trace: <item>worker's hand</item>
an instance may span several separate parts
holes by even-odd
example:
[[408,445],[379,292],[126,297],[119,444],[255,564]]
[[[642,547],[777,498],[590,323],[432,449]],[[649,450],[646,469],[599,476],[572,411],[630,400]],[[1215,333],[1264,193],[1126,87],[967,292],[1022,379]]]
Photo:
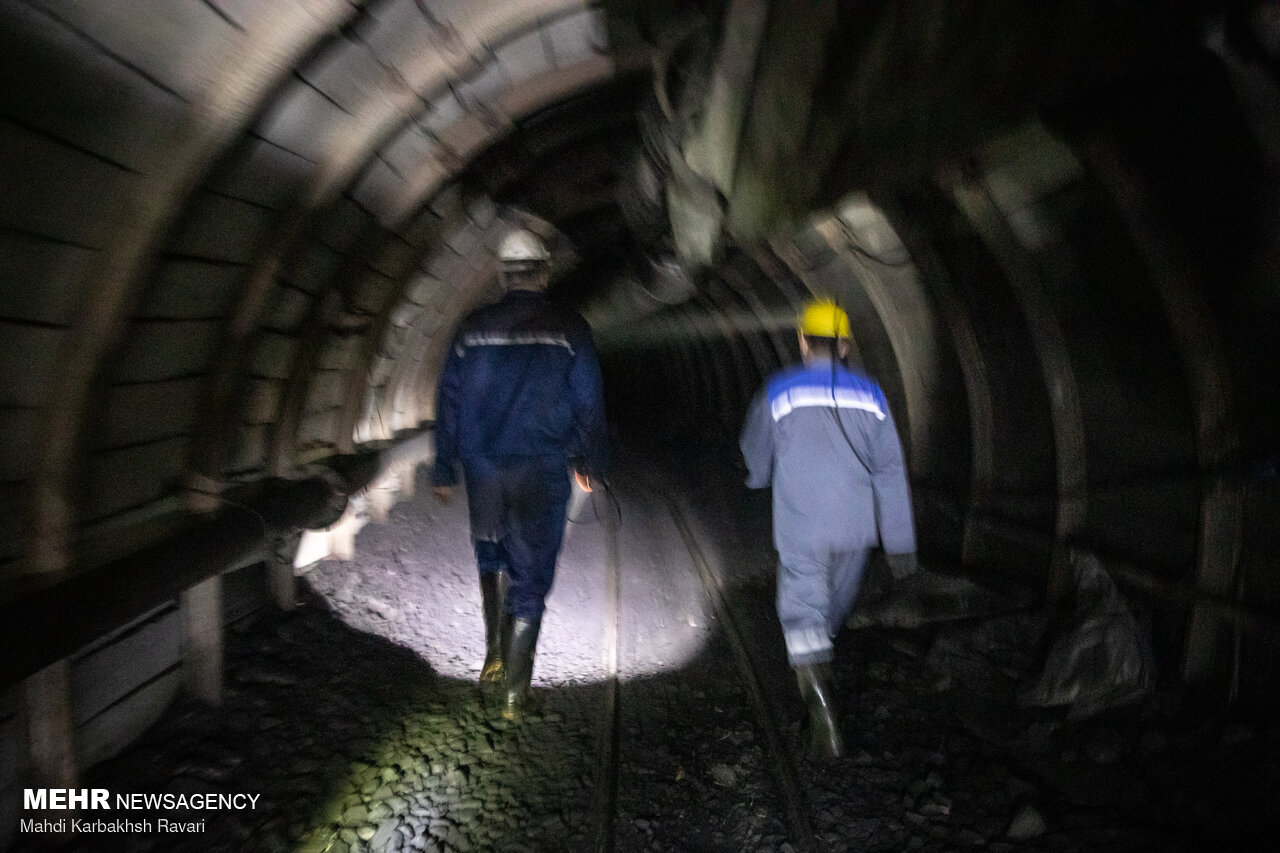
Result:
[[436,501],[442,505],[448,505],[452,499],[454,491],[454,487],[450,486],[433,486],[431,489],[432,494]]
[[902,580],[916,573],[919,567],[917,555],[915,552],[896,554],[885,554],[885,559],[889,566],[892,576],[896,580]]
[[584,492],[589,493],[593,492],[593,485],[589,476],[585,473],[579,470],[575,470],[574,473],[575,480],[579,488]]

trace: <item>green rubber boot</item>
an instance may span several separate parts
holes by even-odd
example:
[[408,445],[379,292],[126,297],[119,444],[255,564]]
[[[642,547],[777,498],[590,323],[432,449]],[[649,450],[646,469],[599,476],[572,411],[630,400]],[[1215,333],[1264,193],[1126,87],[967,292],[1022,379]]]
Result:
[[823,758],[838,758],[844,755],[844,745],[835,710],[830,665],[823,663],[795,666],[801,697],[805,702],[808,714],[808,750],[813,756]]
[[506,572],[480,572],[486,652],[479,680],[481,689],[487,692],[496,690],[502,686],[504,670],[503,647],[503,630],[506,619],[505,608],[505,601],[509,580]]
[[502,716],[509,720],[518,720],[527,712],[534,709],[531,685],[534,657],[540,625],[540,619],[513,618],[509,622],[504,655],[505,675],[505,701]]

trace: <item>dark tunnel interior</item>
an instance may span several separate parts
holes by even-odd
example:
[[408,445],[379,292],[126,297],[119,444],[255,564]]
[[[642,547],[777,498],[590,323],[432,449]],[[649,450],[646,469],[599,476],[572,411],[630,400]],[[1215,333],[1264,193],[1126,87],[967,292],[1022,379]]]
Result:
[[531,227],[552,250],[551,295],[583,313],[599,347],[618,471],[683,476],[693,506],[738,502],[717,536],[746,525],[768,564],[766,499],[743,491],[737,440],[749,402],[773,372],[799,359],[795,313],[812,296],[829,296],[850,314],[853,362],[883,385],[906,455],[922,563],[937,576],[936,600],[958,579],[1060,621],[1084,612],[1081,564],[1100,565],[1148,631],[1156,682],[1205,716],[1233,707],[1275,717],[1280,637],[1280,6],[1272,0],[1179,3],[1070,1],[1029,12],[1016,4],[785,3],[738,0],[285,0],[265,5],[239,0],[12,0],[0,12],[3,209],[0,220],[0,625],[5,634],[0,723],[0,847],[13,841],[24,787],[68,787],[134,743],[178,701],[222,702],[222,643],[233,573],[262,572],[261,605],[291,608],[297,576],[353,559],[353,532],[370,521],[414,531],[435,413],[435,389],[453,328],[469,311],[500,296],[494,252],[510,227]]

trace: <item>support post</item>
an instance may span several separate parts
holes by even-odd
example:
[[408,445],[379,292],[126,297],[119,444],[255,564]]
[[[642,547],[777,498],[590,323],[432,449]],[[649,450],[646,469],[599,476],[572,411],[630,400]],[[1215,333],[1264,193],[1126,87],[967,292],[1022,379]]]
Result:
[[284,611],[292,611],[296,605],[296,578],[294,564],[301,537],[299,532],[295,531],[277,539],[267,562],[268,574],[268,590],[272,600],[278,608]]
[[292,561],[285,561],[277,558],[272,560],[269,565],[269,588],[272,600],[279,609],[286,611],[294,610],[296,595],[296,581]]
[[78,786],[78,770],[75,752],[75,733],[70,692],[70,663],[64,658],[29,676],[25,682],[25,701],[30,763],[35,779],[44,787],[73,788]]
[[186,689],[194,698],[212,705],[221,705],[222,695],[223,656],[222,581],[219,574],[191,587],[182,593],[181,601],[186,645],[185,674]]
[[413,498],[416,492],[416,479],[418,462],[409,462],[402,467],[400,479],[401,485],[401,492],[405,500]]

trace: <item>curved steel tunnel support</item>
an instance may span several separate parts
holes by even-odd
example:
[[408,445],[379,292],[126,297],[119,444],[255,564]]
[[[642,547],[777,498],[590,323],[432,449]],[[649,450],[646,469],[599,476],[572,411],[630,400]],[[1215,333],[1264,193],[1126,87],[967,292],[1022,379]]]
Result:
[[[205,409],[213,414],[191,452],[194,475],[216,481],[221,477],[226,457],[225,443],[227,431],[234,428],[232,407],[240,367],[247,356],[251,334],[257,325],[277,275],[286,268],[289,255],[327,205],[331,204],[368,162],[372,151],[401,124],[423,110],[423,101],[418,92],[441,88],[452,73],[458,73],[478,61],[439,29],[439,45],[452,45],[451,50],[421,51],[413,70],[405,77],[399,70],[377,78],[379,90],[359,102],[364,112],[350,117],[354,136],[318,166],[305,191],[298,196],[293,206],[280,214],[274,229],[257,253],[227,327],[226,337],[206,389]],[[282,446],[273,441],[273,457],[278,460]],[[330,41],[337,44],[341,36],[334,36]]]
[[717,321],[727,330],[725,334],[732,353],[739,392],[737,402],[743,412],[769,369],[767,361],[755,343],[755,331],[749,328],[745,329],[723,318],[738,318],[740,322],[744,315],[742,309],[733,304],[737,296],[718,276],[710,281],[705,289],[705,295],[715,313]]
[[[380,356],[387,356],[392,362],[387,381],[393,397],[398,397],[398,383],[403,382],[404,372],[401,368],[401,358],[407,355],[414,364],[420,364],[414,357],[421,354],[409,346],[417,339],[418,324],[412,322],[395,353],[389,352],[388,340],[393,328],[392,319],[397,310],[406,304],[406,288],[402,288],[386,301],[369,337],[365,337],[365,349],[347,372],[347,408],[339,425],[340,435],[355,434],[358,426],[370,416],[364,408],[370,376]],[[475,234],[472,251],[476,257],[470,264],[478,278],[493,277],[490,246],[501,237],[507,226],[506,220],[499,219],[492,204],[486,205],[478,216],[473,205],[468,206],[466,196],[461,193],[452,199],[453,216],[444,216],[442,233],[447,232],[448,219],[465,217],[466,227]],[[477,297],[466,283],[462,291],[469,293],[473,302]],[[421,393],[434,393],[434,381],[430,387],[420,388]],[[424,306],[415,311],[418,317],[428,308]],[[440,333],[449,334],[453,328],[441,328]],[[405,281],[412,283],[414,279],[411,274]],[[414,425],[422,420],[419,415]],[[470,310],[470,301],[464,308]],[[421,267],[421,256],[417,263]]]
[[[434,418],[434,398],[436,382],[442,370],[454,329],[466,314],[483,300],[485,288],[492,288],[495,296],[499,291],[495,271],[486,254],[478,263],[469,267],[456,283],[453,298],[445,310],[435,317],[429,328],[423,324],[417,325],[402,349],[410,355],[405,369],[392,372],[396,380],[397,395],[411,391],[417,394],[431,406]],[[506,230],[507,224],[503,219],[495,219],[488,227],[481,245],[491,245]]]
[[[792,277],[801,285],[801,289],[786,294],[794,313],[798,314],[802,305],[815,296],[833,297],[843,308],[850,309],[848,297],[842,292],[847,288],[842,276],[838,281],[819,282],[816,277],[820,274],[831,274],[832,270],[809,263],[802,252],[792,243],[776,241],[772,247],[779,261],[786,268],[786,276]],[[855,333],[849,339],[848,359],[851,363],[866,366],[866,361],[861,334]],[[848,311],[851,323],[856,326],[855,311]],[[860,328],[853,331],[860,332]]]
[[464,116],[437,134],[443,149],[438,156],[423,158],[415,171],[407,176],[395,196],[386,199],[382,219],[393,231],[431,199],[440,188],[464,169],[467,163],[486,148],[513,131],[518,120],[573,94],[583,92],[643,66],[645,56],[614,57],[610,56],[595,56],[527,81],[521,88],[507,91],[484,103],[474,105],[474,112]]
[[[372,270],[362,256],[353,256],[331,281],[326,304],[318,303],[308,322],[310,329],[303,340],[319,344],[301,347],[293,366],[282,418],[277,425],[272,462],[274,472],[283,474],[296,456],[296,444],[308,402],[320,390],[317,378],[328,372],[336,382],[336,407],[329,407],[335,422],[329,427],[327,445],[338,452],[351,451],[356,423],[367,382],[368,371],[387,330],[385,319],[396,304],[400,291],[381,288],[382,275]],[[473,270],[487,268],[486,239],[493,237],[465,218],[465,197],[456,196],[442,214],[441,229],[450,236],[442,250],[453,253],[447,243],[459,240],[460,233],[480,256],[473,261],[458,254],[454,272],[471,277]],[[365,270],[376,279],[370,298],[383,300],[379,305],[357,304],[351,289],[358,289]],[[463,309],[475,302],[473,293],[460,301]],[[459,292],[468,295],[467,284]],[[471,232],[477,232],[476,240],[471,239]],[[487,228],[496,228],[491,220]]]
[[[602,85],[633,66],[610,57],[597,56],[553,71],[527,82],[524,87],[504,92],[490,103],[475,105],[476,113],[452,125],[440,138],[451,153],[449,157],[427,158],[417,173],[409,177],[396,196],[386,201],[386,227],[397,233],[405,228],[405,221],[431,202],[464,167],[468,159],[514,129],[515,122],[574,93]],[[379,324],[377,343],[370,345],[349,369],[347,400],[363,393],[356,387],[368,373],[386,331],[386,324]],[[440,363],[425,360],[421,365],[427,372],[416,377],[419,382],[430,382],[432,370],[438,371]],[[359,411],[358,404],[349,407],[340,429],[355,428],[354,413]],[[402,294],[387,294],[383,310],[389,314]],[[490,256],[486,253],[480,261],[487,264]],[[642,58],[632,56],[630,63],[638,63]],[[473,301],[463,307],[474,307]]]
[[818,222],[817,229],[850,272],[852,279],[860,284],[875,309],[893,352],[896,377],[906,403],[906,425],[904,447],[913,479],[921,476],[923,451],[928,443],[927,429],[935,421],[924,379],[933,374],[937,356],[935,344],[936,333],[931,320],[932,311],[917,280],[898,281],[892,290],[880,272],[851,247],[852,238],[833,217]]
[[[743,352],[742,330],[735,322],[732,307],[721,301],[725,296],[713,282],[709,282],[706,289],[679,310],[651,321],[662,325],[653,344],[656,351],[669,350],[688,360],[675,379],[685,391],[681,391],[688,404],[678,407],[681,411],[703,413],[713,422],[717,438],[731,442],[737,435],[739,419],[756,388],[751,366],[754,361]],[[740,325],[743,319],[740,312],[735,318]]]
[[[304,237],[304,229],[285,228],[272,236],[273,242],[247,278],[228,326],[226,336],[206,384],[203,411],[210,413],[194,436],[190,457],[191,480],[209,486],[222,480],[229,460],[229,450],[242,423],[237,403],[245,392],[246,377],[243,372],[251,354],[277,274],[287,269],[282,257],[299,248],[293,242]],[[338,321],[333,293],[362,287],[361,276],[373,276],[376,269],[402,273],[417,260],[414,247],[398,235],[375,229],[370,235],[376,246],[364,256],[354,257],[310,299],[309,310],[302,321],[302,338],[309,340],[330,321]],[[270,441],[267,468],[283,474],[291,461],[292,439],[277,430]],[[295,396],[306,391],[297,389],[288,380],[277,414],[296,417],[301,414],[293,409]],[[294,365],[306,367],[313,363],[304,343],[295,354]],[[352,452],[352,442],[341,442],[345,434],[339,430],[334,439],[338,452]],[[436,220],[426,217],[430,221],[417,223],[410,233],[431,233]],[[306,216],[296,215],[299,225],[316,217],[315,211]],[[382,318],[375,317],[371,322],[376,327]]]
[[339,0],[311,3],[306,9],[272,6],[270,16],[222,66],[200,102],[193,103],[166,147],[167,157],[155,173],[139,178],[131,197],[118,206],[113,235],[97,263],[87,271],[74,329],[67,334],[43,414],[33,488],[33,522],[29,564],[36,571],[59,572],[72,564],[73,501],[71,497],[73,472],[83,446],[89,402],[104,359],[117,342],[122,329],[140,295],[145,270],[160,236],[171,226],[212,157],[238,137],[263,100],[319,37],[355,16],[356,8]]
[[337,293],[331,291],[324,296],[314,300],[302,324],[301,344],[295,354],[285,387],[277,420],[272,424],[266,468],[275,476],[283,476],[294,463],[297,450],[297,435],[317,361],[324,347],[331,324],[337,321],[341,311],[340,298]]
[[385,385],[386,390],[384,399],[391,405],[393,423],[403,426],[407,418],[402,413],[412,411],[417,414],[408,416],[407,420],[422,420],[424,413],[433,411],[433,403],[427,389],[417,387],[413,380],[422,374],[422,360],[425,356],[425,348],[433,335],[438,333],[441,325],[438,314],[429,313],[433,307],[428,304],[419,311],[405,331],[396,357],[391,364]]
[[[302,219],[298,216],[293,227],[285,226],[276,232],[246,278],[230,317],[211,372],[205,383],[200,409],[210,414],[198,424],[189,455],[188,485],[203,491],[211,491],[219,486],[229,453],[228,448],[233,428],[233,402],[237,388],[243,380],[241,373],[247,360],[259,316],[284,265],[284,255],[302,231]],[[188,504],[195,510],[207,509],[207,505],[192,495],[193,488],[188,488]]]
[[760,274],[777,288],[778,292],[787,300],[788,304],[798,310],[800,306],[808,297],[808,290],[795,272],[799,253],[789,256],[788,251],[794,250],[794,244],[784,239],[769,240],[767,247],[750,253],[749,257]]
[[[403,305],[403,287],[388,292],[371,323],[369,334],[362,337],[354,361],[345,371],[346,376],[342,408],[336,432],[338,440],[347,444],[338,446],[342,452],[351,452],[357,442],[356,432],[361,421],[369,415],[366,409],[370,391],[374,390],[373,372],[380,354],[385,352],[387,339],[391,333],[395,311]],[[417,249],[401,271],[404,282],[411,280],[410,270],[421,263],[423,253]],[[432,218],[431,225],[422,227],[436,237],[443,229],[444,221]],[[411,241],[409,245],[431,245],[436,241],[425,238],[420,240]],[[391,246],[388,253],[392,255],[398,254],[396,247]],[[392,438],[390,433],[383,438]]]
[[986,187],[976,180],[954,174],[950,179],[950,190],[957,206],[966,216],[1003,269],[1030,330],[1044,385],[1049,397],[1055,450],[1057,482],[1057,505],[1055,511],[1055,547],[1050,559],[1047,593],[1051,601],[1059,601],[1068,591],[1070,582],[1067,545],[1084,524],[1087,504],[1087,466],[1083,420],[1075,372],[1063,333],[1034,264],[1018,241]]
[[[416,21],[379,20],[367,36],[378,40],[386,51],[386,39],[428,39],[432,50],[391,50],[392,58],[382,57],[358,36],[352,42],[335,35],[331,42],[335,47],[319,72],[341,66],[341,54],[367,52],[371,62],[384,72],[371,77],[373,90],[364,92],[340,146],[328,153],[293,206],[283,213],[250,269],[215,370],[207,384],[206,402],[214,416],[191,454],[194,472],[201,482],[220,479],[225,461],[225,432],[234,427],[231,407],[236,399],[237,369],[246,356],[251,331],[260,317],[275,275],[286,268],[287,258],[323,210],[345,189],[360,183],[362,169],[374,163],[376,153],[436,106],[427,93],[440,92],[452,99],[450,82],[480,68],[497,47],[522,34],[532,24],[547,26],[590,7],[582,0],[544,0],[531,3],[487,5],[445,25],[414,6],[390,7],[392,15],[410,13]],[[426,206],[428,199],[466,164],[464,146],[473,146],[495,130],[510,129],[510,119],[493,122],[502,109],[478,102],[462,107],[471,112],[437,136],[436,157],[423,157],[432,177],[426,186],[418,184],[395,200],[383,200],[384,210],[394,210],[394,234],[407,229],[406,220]],[[536,97],[507,93],[504,98],[515,101],[515,114],[552,102],[574,88],[598,81],[602,68],[608,76],[614,67],[608,58],[598,57],[542,75],[549,80],[528,83]],[[291,444],[278,433],[273,446],[273,471],[286,464]],[[350,417],[340,417],[335,443],[343,448]],[[293,391],[306,397],[308,388]],[[284,415],[302,413],[285,408]]]
[[[1138,251],[1147,268],[1180,353],[1194,411],[1197,459],[1204,479],[1201,494],[1195,576],[1197,589],[1216,599],[1238,598],[1243,498],[1240,485],[1227,474],[1239,465],[1239,439],[1232,415],[1230,376],[1216,329],[1204,319],[1210,314],[1174,244],[1158,225],[1139,182],[1127,173],[1115,144],[1095,136],[1084,140],[1083,149],[1091,166],[1111,196],[1133,236]],[[1219,612],[1203,601],[1197,601],[1191,611],[1184,653],[1183,678],[1195,682],[1207,682],[1225,652],[1227,627]],[[1238,640],[1239,621],[1233,627]]]
[[[383,401],[391,406],[392,431],[415,427],[428,417],[433,401],[426,388],[417,387],[413,381],[421,372],[424,343],[437,333],[451,331],[443,326],[448,302],[452,293],[446,280],[441,278],[447,265],[443,258],[445,253],[453,257],[446,238],[433,245],[433,251],[420,260],[415,273],[409,276],[398,297],[398,308],[393,308],[393,313],[403,312],[400,325],[388,328],[388,334],[378,342],[387,363],[378,369],[386,374],[382,384]],[[440,218],[444,235],[459,216],[466,200],[456,184],[451,184],[436,195],[431,210]]]
[[[790,357],[788,348],[775,321],[776,315],[770,313],[757,292],[740,269],[730,266],[723,271],[723,278],[727,286],[738,295],[755,317],[761,332],[771,345],[775,361],[774,366],[785,364]],[[763,371],[766,376],[774,368],[770,368]]]
[[[699,361],[695,352],[696,342],[690,339],[687,332],[682,335],[678,330],[678,320],[673,318],[666,323],[673,329],[670,348],[679,364],[676,387],[672,399],[689,401],[694,404],[699,398],[696,384],[700,370]],[[694,432],[688,416],[692,405],[685,405],[677,408],[671,407],[668,411],[674,410],[680,414],[676,423],[679,429],[687,434]]]
[[[718,309],[746,319],[746,326],[740,329],[743,343],[751,357],[750,362],[754,370],[754,377],[743,372],[742,383],[744,392],[739,408],[733,413],[740,417],[744,416],[748,405],[770,374],[788,361],[789,351],[784,336],[793,334],[793,319],[788,315],[785,325],[780,324],[777,314],[770,314],[746,274],[735,265],[731,265],[715,277],[707,289],[708,297]],[[785,294],[790,291],[783,262],[771,253],[749,256],[757,269]],[[769,264],[776,264],[780,269],[770,269]],[[799,302],[792,294],[791,300]]]
[[990,511],[995,485],[994,435],[994,410],[990,387],[990,373],[973,325],[963,301],[959,299],[949,273],[930,243],[925,232],[894,199],[877,198],[876,203],[884,212],[926,280],[937,303],[959,366],[964,386],[969,429],[969,490],[964,503],[960,555],[962,564],[970,565],[981,559],[982,526],[979,518]]
[[869,269],[854,267],[842,249],[846,237],[826,219],[816,221],[809,230],[825,249],[826,263],[809,268],[798,261],[798,251],[779,255],[809,292],[806,296],[830,296],[848,312],[852,330],[849,359],[875,377],[882,388],[894,413],[908,468],[914,474],[918,468],[912,423],[922,410],[921,398],[906,387],[908,380],[903,361],[906,345],[901,336],[903,332],[882,282]]
[[[677,327],[683,330],[678,333],[686,341],[690,354],[691,375],[695,396],[691,400],[696,403],[710,404],[704,411],[723,412],[722,376],[716,368],[718,364],[712,335],[707,327],[693,322],[688,314],[684,314],[674,321]],[[701,440],[714,440],[713,422],[704,418],[697,421],[700,431],[699,436]],[[694,406],[689,406],[689,412],[695,411]]]
[[405,243],[401,237],[381,230],[371,222],[363,239],[356,242],[368,244],[340,266],[306,322],[308,328],[302,340],[319,342],[317,346],[302,346],[296,356],[284,398],[283,414],[273,441],[272,471],[283,475],[297,455],[299,434],[306,415],[328,412],[330,422],[321,436],[312,436],[312,442],[320,441],[320,452],[350,453],[354,448],[352,420],[347,417],[351,408],[349,378],[354,362],[367,368],[368,362],[359,355],[381,340],[374,335],[382,328],[388,302],[394,304],[387,282],[406,278],[420,251]]
[[[424,293],[423,298],[433,300],[424,304],[406,330],[386,381],[387,394],[396,422],[403,424],[404,412],[415,411],[420,421],[426,412],[434,414],[434,389],[426,387],[424,361],[434,338],[451,333],[443,317],[443,306],[434,303],[436,295],[442,295],[441,287],[436,287],[431,295]],[[437,280],[430,279],[431,284],[441,285]]]

